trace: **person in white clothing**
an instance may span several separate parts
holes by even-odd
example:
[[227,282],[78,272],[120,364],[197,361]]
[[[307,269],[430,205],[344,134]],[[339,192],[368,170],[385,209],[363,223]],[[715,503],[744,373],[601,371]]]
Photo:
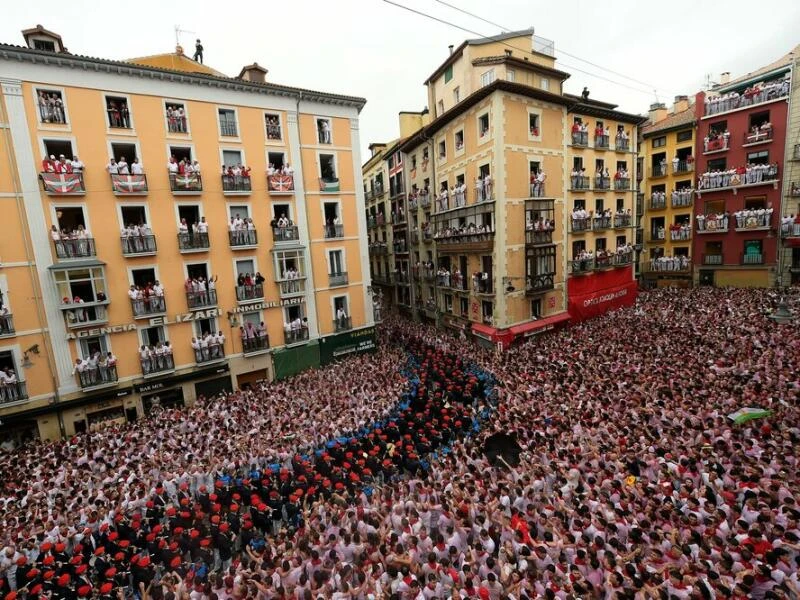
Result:
[[129,166],[124,156],[123,155],[117,163],[118,170],[119,174],[126,175],[130,174]]
[[109,163],[106,168],[109,174],[118,174],[119,172],[119,166],[115,159],[111,156]]
[[138,158],[134,158],[130,166],[130,170],[132,175],[143,175],[143,167],[140,162]]

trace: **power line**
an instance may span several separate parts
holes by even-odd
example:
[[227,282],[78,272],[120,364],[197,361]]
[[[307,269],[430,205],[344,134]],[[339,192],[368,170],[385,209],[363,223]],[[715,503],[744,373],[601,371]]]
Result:
[[[421,16],[485,39],[493,40],[495,36],[487,36],[475,31],[456,24],[451,22],[390,0],[381,0],[386,3]],[[644,95],[651,95],[655,90],[646,90],[613,80],[598,74],[589,72],[579,68],[562,62],[561,64],[565,67],[584,74],[590,77],[606,81],[615,85],[629,89]],[[502,40],[494,40],[512,49],[525,52],[526,50],[517,46],[512,45]]]
[[[603,70],[626,79],[646,86],[651,89],[655,90],[655,86],[650,83],[634,78],[595,63],[565,51],[562,48],[557,51],[562,54],[578,60],[592,66]],[[510,31],[512,29],[486,19],[476,14],[460,8],[443,0],[433,0],[436,2],[457,11],[482,21],[488,24],[499,28],[506,31]]]

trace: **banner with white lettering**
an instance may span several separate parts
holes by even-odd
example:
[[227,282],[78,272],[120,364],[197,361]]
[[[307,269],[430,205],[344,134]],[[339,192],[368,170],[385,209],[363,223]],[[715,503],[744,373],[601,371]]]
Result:
[[597,272],[578,277],[571,277],[568,282],[569,312],[573,322],[580,322],[604,314],[609,311],[634,304],[638,290],[638,284],[632,280],[632,265],[623,268]]

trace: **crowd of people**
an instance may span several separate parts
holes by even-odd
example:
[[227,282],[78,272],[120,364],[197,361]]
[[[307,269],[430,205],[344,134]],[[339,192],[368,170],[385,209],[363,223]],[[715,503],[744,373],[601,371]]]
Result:
[[169,133],[188,133],[188,124],[185,109],[182,105],[167,105],[165,114]]
[[208,237],[209,225],[204,216],[198,221],[191,223],[183,216],[178,223],[178,229],[179,245],[180,249],[205,248],[209,247],[209,239]]
[[727,128],[723,130],[716,129],[712,126],[707,134],[704,138],[704,152],[711,152],[729,149],[730,132]]
[[434,236],[437,241],[441,243],[459,243],[484,241],[490,239],[494,235],[494,230],[491,224],[480,223],[476,225],[473,221],[462,226],[453,225],[444,227],[434,232]]
[[231,246],[257,245],[257,237],[255,224],[251,217],[242,218],[239,213],[235,213],[231,218],[228,226],[229,232],[229,238]]
[[48,93],[42,90],[38,90],[37,101],[39,111],[40,121],[43,123],[66,124],[66,115],[63,100],[59,92],[52,92]]
[[[664,288],[641,294],[636,305],[516,346],[501,354],[420,324],[389,317],[383,325],[379,350],[254,389],[197,401],[191,408],[158,409],[148,418],[127,424],[118,423],[59,442],[38,442],[0,453],[4,476],[0,493],[3,550],[0,556],[0,593],[9,600],[36,598],[246,599],[283,600],[583,599],[796,598],[800,592],[800,513],[797,468],[800,345],[791,325],[778,325],[768,318],[780,299],[772,290],[701,288],[686,290]],[[518,465],[482,452],[488,435],[514,435],[519,446]],[[734,420],[744,406],[763,409],[762,419]],[[798,296],[789,294],[787,306],[797,314]]]
[[218,276],[213,275],[207,278],[201,275],[187,277],[184,286],[189,308],[192,308],[215,305],[216,303],[216,285],[218,280]]
[[672,256],[668,255],[660,256],[650,259],[649,264],[651,271],[686,271],[690,268],[691,260],[687,255],[680,254]]
[[130,112],[126,101],[108,100],[107,104],[108,122],[110,127],[115,128],[131,128]]
[[691,239],[692,230],[691,225],[689,220],[685,220],[679,223],[674,223],[669,226],[670,236],[670,241],[686,241]]
[[222,182],[224,191],[251,191],[250,167],[239,164],[231,165],[222,164],[221,169]]
[[58,158],[52,155],[45,155],[42,161],[42,173],[71,174],[75,173],[78,174],[82,173],[85,167],[83,163],[76,154],[71,158],[67,158],[64,154],[60,154]]
[[106,167],[107,172],[112,175],[144,175],[143,167],[137,156],[133,158],[133,162],[129,164],[124,156],[121,156],[119,160],[117,160],[113,157],[110,158],[109,163]]
[[117,381],[117,358],[111,351],[105,352],[96,351],[84,358],[76,358],[73,367],[72,375],[78,377],[78,382],[83,388],[96,386],[111,383]]
[[150,374],[173,370],[175,367],[173,353],[173,349],[169,341],[159,342],[155,344],[145,345],[141,346],[139,351],[142,373],[146,376]]
[[195,354],[195,362],[202,363],[217,360],[222,360],[225,356],[225,351],[224,346],[226,338],[221,330],[216,333],[213,331],[205,331],[200,335],[191,339],[191,346]]
[[789,95],[790,81],[787,77],[776,81],[762,82],[746,88],[744,92],[740,94],[734,91],[716,96],[706,96],[705,101],[705,114],[708,115],[720,113],[768,101]]
[[705,172],[698,177],[698,189],[703,190],[749,185],[763,182],[776,180],[778,176],[778,163],[768,163],[762,164],[748,163],[747,165],[739,167],[735,167],[723,170],[713,170]]
[[70,227],[66,226],[60,229],[55,225],[51,225],[50,236],[56,250],[56,253],[59,258],[71,258],[86,257],[94,255],[95,250],[91,232],[82,224],[77,224]]
[[158,279],[153,282],[149,281],[141,285],[132,284],[127,292],[132,305],[134,316],[140,316],[150,314],[161,313],[166,311],[165,295],[165,289]]

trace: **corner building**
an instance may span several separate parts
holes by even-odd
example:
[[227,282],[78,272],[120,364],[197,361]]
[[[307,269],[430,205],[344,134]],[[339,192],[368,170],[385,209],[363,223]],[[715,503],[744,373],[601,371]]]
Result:
[[[373,306],[369,293],[364,194],[357,178],[360,162],[357,118],[364,99],[293,88],[266,82],[267,70],[254,63],[233,78],[186,58],[179,46],[175,53],[114,61],[68,54],[59,35],[40,27],[23,32],[26,46],[2,45],[0,56],[0,197],[5,203],[6,231],[1,241],[0,288],[5,316],[0,322],[0,366],[11,370],[0,401],[0,439],[53,438],[146,415],[153,407],[178,405],[260,380],[283,377],[347,354],[374,349]],[[131,286],[147,287],[158,281],[164,292],[142,300],[128,297]],[[199,171],[169,172],[170,157],[199,167]],[[129,174],[109,171],[109,157],[131,164]],[[144,360],[140,348],[164,349],[168,342],[172,350]],[[96,354],[116,357],[116,362],[88,362]],[[207,281],[200,290],[190,285],[190,279]]]

